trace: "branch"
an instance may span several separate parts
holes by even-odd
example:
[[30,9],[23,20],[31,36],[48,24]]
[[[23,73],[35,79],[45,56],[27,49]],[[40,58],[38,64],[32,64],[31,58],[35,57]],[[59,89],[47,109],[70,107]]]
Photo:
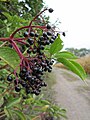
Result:
[[[35,21],[38,17],[39,16],[45,11],[48,10],[47,8],[45,9],[35,16],[33,20],[32,20],[29,25],[30,26],[31,26],[33,21]],[[29,32],[30,34],[30,27],[29,28],[28,34]]]
[[11,42],[11,43],[14,48],[18,54],[21,60],[23,57],[23,55],[17,45],[12,39]]
[[49,10],[47,8],[45,9],[35,16],[33,20],[30,22],[29,26],[31,26],[32,22],[35,21],[36,17],[37,19],[39,15],[40,16],[44,11]]
[[0,47],[3,47],[7,42],[6,40],[4,43],[0,45]]
[[29,26],[25,26],[20,28],[19,28],[10,35],[10,39],[12,39],[17,32],[23,29],[29,28]]
[[0,41],[9,41],[11,39],[9,38],[0,38]]

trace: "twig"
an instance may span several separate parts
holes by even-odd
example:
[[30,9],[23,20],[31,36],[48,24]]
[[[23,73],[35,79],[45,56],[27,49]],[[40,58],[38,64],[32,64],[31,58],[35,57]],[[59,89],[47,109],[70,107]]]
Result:
[[6,40],[4,43],[0,45],[0,47],[3,47],[7,42]]
[[5,65],[1,67],[0,66],[0,70],[3,69],[4,69],[9,65],[7,64]]

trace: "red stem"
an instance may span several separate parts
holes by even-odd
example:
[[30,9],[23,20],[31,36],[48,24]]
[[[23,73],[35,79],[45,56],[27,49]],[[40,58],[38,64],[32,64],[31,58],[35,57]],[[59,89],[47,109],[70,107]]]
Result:
[[[10,35],[10,39],[12,39],[17,32],[23,29],[30,28],[30,26],[25,26],[20,28],[19,28]],[[47,27],[45,26],[31,26],[31,29],[33,27],[41,29],[45,29]],[[20,38],[13,38],[18,40]],[[21,38],[23,40],[27,38]],[[3,37],[3,39],[4,39],[4,38]]]
[[20,40],[19,40],[17,41],[16,42],[22,43],[20,44],[26,45],[27,43]]
[[[44,11],[49,10],[47,8],[45,9],[35,16],[33,20],[32,19],[29,25],[30,26],[31,26],[32,22],[35,21],[36,17],[37,19],[39,15],[40,16]],[[30,33],[30,28],[32,27],[30,27],[28,33]]]
[[[0,41],[10,41],[10,38],[0,38]],[[16,41],[21,40],[25,40],[27,38],[14,38],[12,39]]]
[[0,38],[0,41],[9,41],[11,39],[9,38]]
[[41,29],[46,29],[46,26],[32,26],[33,29],[33,27]]
[[29,32],[30,34],[30,30],[32,22],[36,20],[35,19],[39,16],[45,11],[47,10],[47,8],[45,9],[35,16],[33,20],[30,22],[29,26],[25,26],[18,29],[11,34],[10,37],[12,39],[16,33],[22,29],[29,28],[28,34]]
[[39,16],[45,11],[47,10],[47,8],[45,9],[35,16],[33,20],[30,22],[29,26],[31,26],[32,22],[36,20],[35,19]]
[[19,28],[10,35],[10,39],[12,39],[17,32],[23,29],[29,28],[29,26],[25,26],[20,28]]
[[22,40],[20,41],[25,40],[27,39],[25,38],[13,38],[14,41]]
[[18,54],[21,60],[23,57],[24,57],[20,50],[16,44],[12,39],[11,42],[11,43]]

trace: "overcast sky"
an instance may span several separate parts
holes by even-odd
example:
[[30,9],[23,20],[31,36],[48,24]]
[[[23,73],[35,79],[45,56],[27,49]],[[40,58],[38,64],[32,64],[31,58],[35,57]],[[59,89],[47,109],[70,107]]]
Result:
[[[55,22],[58,17],[61,23],[59,26],[60,30],[63,31],[67,31],[66,34],[66,38],[62,37],[63,42],[64,40],[64,46],[65,44],[64,48],[68,47],[81,48],[86,48],[90,49],[90,0],[44,0],[46,5],[49,7],[53,8],[54,10],[55,11],[51,14],[49,14],[50,16],[50,20],[53,24]],[[47,12],[46,14],[48,14]]]

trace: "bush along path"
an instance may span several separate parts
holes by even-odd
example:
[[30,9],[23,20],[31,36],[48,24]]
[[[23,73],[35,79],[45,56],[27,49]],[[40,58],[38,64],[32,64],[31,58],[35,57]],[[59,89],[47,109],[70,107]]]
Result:
[[[42,95],[40,95],[42,87],[46,87],[47,85],[44,81],[44,76],[43,76],[46,72],[50,72],[52,71],[53,59],[64,64],[65,66],[75,73],[83,80],[85,79],[86,75],[83,68],[77,63],[72,59],[76,58],[73,54],[65,51],[61,52],[61,51],[63,47],[63,42],[60,37],[60,33],[61,34],[65,36],[65,33],[60,31],[56,31],[54,27],[46,23],[42,16],[43,12],[48,11],[52,14],[53,10],[51,7],[50,9],[46,8],[35,16],[30,22],[28,26],[24,26],[17,29],[8,37],[6,38],[0,38],[1,45],[0,46],[0,76],[1,74],[0,83],[0,119],[3,119],[7,117],[8,120],[10,119],[14,120],[18,119],[25,120],[35,120],[39,119],[44,120],[42,119],[49,120],[54,118],[58,118],[62,116],[65,117],[65,110],[60,108],[57,106],[53,105],[48,101],[46,101],[42,99]],[[29,113],[24,111],[28,111],[29,108]]]

